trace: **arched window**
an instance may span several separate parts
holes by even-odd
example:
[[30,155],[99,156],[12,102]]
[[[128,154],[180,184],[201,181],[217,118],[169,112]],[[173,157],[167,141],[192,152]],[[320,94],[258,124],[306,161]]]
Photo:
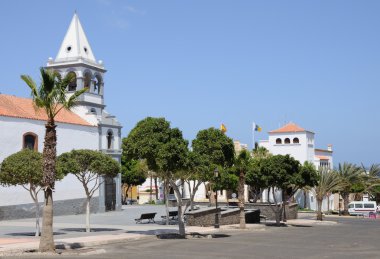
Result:
[[299,144],[299,140],[296,136],[293,140],[294,145],[295,144]]
[[112,130],[109,130],[107,133],[107,149],[112,149],[113,147],[113,134]]
[[290,144],[290,139],[289,138],[285,138],[284,143],[286,144]]
[[27,148],[38,151],[38,136],[35,134],[31,132],[30,132],[23,134],[23,149]]
[[86,72],[84,75],[84,88],[88,88],[89,89],[91,85],[91,77],[92,77],[90,72]]
[[96,75],[95,77],[94,84],[94,93],[101,94],[102,81],[102,77],[100,75]]
[[77,80],[75,72],[72,72],[72,71],[67,74],[70,75],[74,78],[73,79],[69,84],[68,87],[68,91],[76,91],[77,89]]
[[282,142],[281,138],[277,138],[276,140],[276,144],[282,144]]

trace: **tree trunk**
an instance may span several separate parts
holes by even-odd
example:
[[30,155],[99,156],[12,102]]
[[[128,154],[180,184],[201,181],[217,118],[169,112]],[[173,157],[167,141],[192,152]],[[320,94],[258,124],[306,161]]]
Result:
[[165,201],[166,218],[166,225],[169,225],[169,197],[168,199],[169,195],[169,184],[167,180],[164,180],[164,186],[165,198],[166,196]]
[[36,225],[36,231],[35,236],[39,236],[40,234],[40,225],[39,221],[40,217],[40,208],[38,200],[38,196],[36,195],[38,195],[35,191],[35,198],[33,199],[35,203],[35,209]]
[[130,188],[130,185],[127,185],[127,187],[124,193],[124,198],[123,196],[124,200],[123,198],[123,204],[127,204],[126,203],[128,196],[128,192]]
[[149,201],[151,202],[153,200],[152,195],[152,187],[153,189],[152,182],[152,173],[150,176],[150,196]]
[[157,177],[154,177],[154,181],[155,191],[156,201],[160,200],[159,199],[158,192]]
[[275,207],[276,223],[277,226],[281,226],[280,225],[282,210],[282,206],[277,204],[277,200],[275,194],[275,189],[273,186],[272,191],[272,193]]
[[87,197],[86,202],[86,231],[88,234],[91,230],[90,229],[90,202],[91,198],[89,197]]
[[304,196],[304,204],[303,208],[306,209],[307,207],[307,192],[304,188],[303,192]]
[[244,206],[244,192],[245,176],[244,171],[241,170],[239,176],[238,196],[239,200],[239,205],[240,213],[239,215],[240,229],[245,229],[246,227],[245,215]]
[[46,130],[45,135],[45,139],[43,153],[43,175],[42,184],[44,191],[44,199],[43,218],[42,231],[39,246],[39,252],[55,252],[55,247],[53,233],[53,192],[55,180],[55,176],[56,152],[56,125],[54,125],[54,121],[49,121],[45,126]]
[[323,198],[317,198],[317,220],[323,221],[321,220],[323,220],[322,215],[322,206]]
[[184,212],[182,204],[182,194],[179,189],[175,182],[176,181],[171,180],[170,183],[175,193],[176,199],[177,201],[178,217],[179,235],[183,238],[185,238],[185,231],[184,216]]
[[282,190],[282,201],[283,207],[282,205],[283,209],[283,222],[287,222],[286,208],[287,200],[287,196],[286,191]]
[[344,206],[343,215],[349,215],[348,211],[349,197],[349,193],[343,192],[341,194],[344,202]]

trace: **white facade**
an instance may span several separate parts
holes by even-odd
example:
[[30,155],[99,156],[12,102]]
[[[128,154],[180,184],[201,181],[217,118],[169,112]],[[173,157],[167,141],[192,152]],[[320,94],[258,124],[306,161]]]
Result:
[[[304,129],[293,123],[290,123],[276,130],[270,131],[268,140],[263,140],[259,142],[259,146],[265,147],[272,155],[289,155],[300,162],[302,164],[307,161],[315,165],[316,168],[322,167],[333,168],[332,145],[328,145],[327,149],[315,149],[315,133]],[[295,196],[297,202],[302,208],[305,203],[307,207],[316,211],[316,200],[312,191],[308,192],[306,195],[306,204],[305,201],[305,194],[300,190]],[[327,198],[323,202],[323,210],[332,209],[334,204],[333,203],[334,198],[333,195],[329,198],[329,205],[327,205]],[[267,191],[265,191],[263,196],[265,201],[267,196]]]
[[[106,71],[101,61],[96,62],[93,52],[77,15],[75,13],[55,61],[50,57],[46,68],[59,72],[63,77],[68,73],[75,73],[76,78],[75,83],[69,85],[67,91],[68,97],[76,90],[85,88],[89,89],[79,99],[79,104],[71,113],[67,113],[64,121],[57,120],[57,155],[76,149],[88,149],[101,151],[111,156],[117,161],[121,161],[121,126],[114,116],[105,111],[104,98],[104,75]],[[0,127],[2,134],[0,134],[0,162],[8,156],[21,150],[24,146],[24,135],[31,133],[36,139],[35,149],[42,153],[45,130],[45,121],[31,108],[26,106],[32,100],[2,95],[0,106]],[[56,183],[56,189],[54,195],[54,200],[64,200],[85,198],[83,187],[79,181],[73,176],[67,176],[61,181]],[[115,179],[106,179],[113,182],[107,186],[114,186],[111,191],[115,200],[107,201],[109,190],[104,182],[100,186],[98,193],[93,196],[99,198],[99,212],[107,209],[107,202],[111,202],[114,209],[121,209],[121,178],[120,173]],[[0,206],[14,205],[32,203],[29,193],[21,187],[0,187],[1,198]],[[21,102],[24,106],[19,108],[25,113],[14,114],[9,107],[14,106],[16,110],[20,104],[15,102]]]

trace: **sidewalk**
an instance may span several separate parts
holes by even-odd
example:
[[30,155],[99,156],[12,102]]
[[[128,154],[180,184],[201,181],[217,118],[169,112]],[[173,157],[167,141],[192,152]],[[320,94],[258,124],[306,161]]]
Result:
[[[178,225],[163,225],[161,222],[161,216],[165,215],[165,207],[156,205],[140,206],[136,205],[123,206],[123,211],[91,214],[91,228],[92,232],[88,233],[84,232],[85,224],[85,214],[78,215],[58,216],[54,217],[54,237],[57,249],[68,249],[88,247],[135,240],[142,239],[154,239],[158,234],[178,232]],[[39,243],[39,237],[34,236],[34,230],[35,219],[22,219],[18,220],[0,221],[0,256],[30,250],[34,250],[38,249]],[[227,225],[217,229],[210,227],[186,227],[187,233],[196,232],[203,234],[208,233],[213,233],[221,231],[240,231],[237,225]],[[336,224],[336,222],[330,221],[317,222],[311,219],[297,219],[295,220],[288,220],[287,225],[327,225]],[[156,223],[142,224],[135,224],[134,218],[139,218],[142,213],[148,213],[151,212],[156,212]],[[256,230],[265,231],[267,227],[263,224],[247,224],[247,231],[252,230]]]

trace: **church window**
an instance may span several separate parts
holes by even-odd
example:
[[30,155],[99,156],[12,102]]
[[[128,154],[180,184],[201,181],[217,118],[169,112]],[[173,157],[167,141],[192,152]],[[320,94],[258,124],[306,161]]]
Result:
[[95,77],[94,84],[94,92],[98,94],[102,93],[101,92],[102,78],[100,75],[96,75]]
[[96,109],[95,108],[91,108],[90,111],[92,114],[96,114]]
[[85,46],[84,49],[85,53],[87,53],[87,48]]
[[90,88],[91,82],[91,74],[90,72],[86,72],[84,76],[84,88]]
[[289,138],[285,138],[284,143],[286,144],[290,144],[290,139]]
[[276,140],[276,144],[282,144],[282,142],[281,138],[277,138]]
[[38,151],[38,136],[35,134],[30,132],[23,134],[23,149],[27,148]]
[[69,72],[68,74],[73,76],[74,79],[70,82],[68,87],[68,91],[76,91],[77,85],[77,81],[75,72]]
[[67,52],[70,52],[72,48],[71,46],[68,46],[66,49]]
[[112,149],[113,147],[113,134],[112,130],[109,130],[107,133],[107,149]]
[[293,143],[295,144],[299,144],[299,139],[297,137],[293,139]]

